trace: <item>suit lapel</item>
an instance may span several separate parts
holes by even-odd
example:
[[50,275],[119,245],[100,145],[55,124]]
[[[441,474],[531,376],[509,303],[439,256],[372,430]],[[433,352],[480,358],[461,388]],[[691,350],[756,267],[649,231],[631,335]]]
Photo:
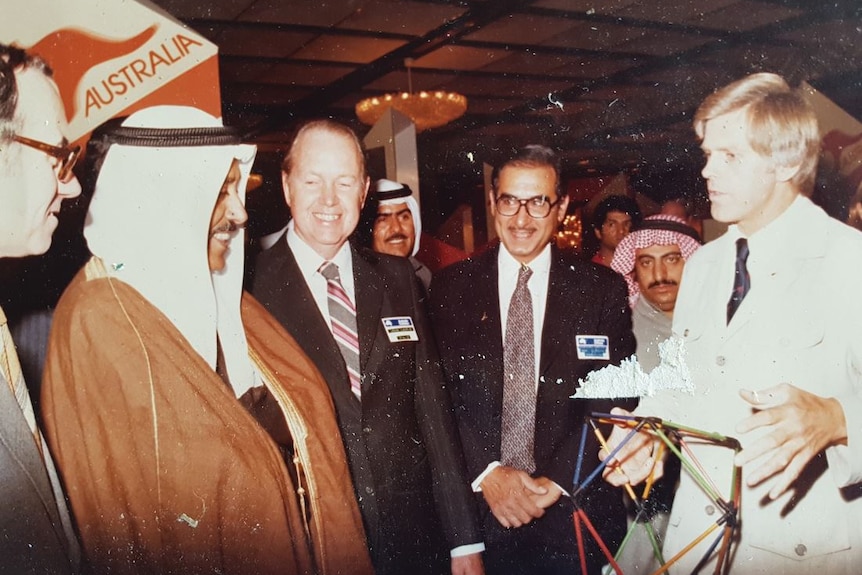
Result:
[[365,255],[351,246],[353,261],[354,283],[357,315],[357,322],[360,350],[360,368],[362,373],[372,370],[369,364],[371,353],[375,346],[375,339],[379,331],[381,314],[385,291],[385,285],[380,275],[374,268],[373,263],[366,259]]
[[33,487],[41,502],[55,526],[60,526],[59,518],[52,489],[40,454],[31,431],[4,375],[0,372],[0,418],[2,422],[0,426],[0,442],[8,452],[11,459],[11,464],[19,466]]
[[295,258],[286,241],[279,240],[278,244],[271,249],[279,251],[273,254],[273,260],[266,275],[279,283],[279,298],[271,310],[278,320],[286,327],[320,371],[333,390],[343,388],[347,381],[347,374],[344,361],[330,330],[322,316],[300,270]]
[[498,372],[493,374],[493,381],[502,386],[503,374],[502,356],[503,352],[503,336],[500,312],[500,304],[498,284],[499,280],[499,270],[496,250],[493,250],[493,262],[489,265],[482,266],[482,270],[488,270],[487,275],[476,285],[486,288],[477,290],[476,298],[477,308],[482,311],[475,326],[476,331],[473,336],[484,334],[489,339],[487,348],[491,350],[492,356],[499,352],[500,362],[494,363],[498,366]]
[[565,322],[561,319],[566,318],[574,319],[581,316],[571,309],[575,302],[573,292],[568,291],[574,278],[570,278],[568,282],[564,281],[564,273],[563,264],[557,251],[552,248],[552,258],[549,274],[548,289],[541,341],[541,350],[539,350],[539,374],[540,380],[549,369],[560,350],[560,345],[572,345],[565,331]]

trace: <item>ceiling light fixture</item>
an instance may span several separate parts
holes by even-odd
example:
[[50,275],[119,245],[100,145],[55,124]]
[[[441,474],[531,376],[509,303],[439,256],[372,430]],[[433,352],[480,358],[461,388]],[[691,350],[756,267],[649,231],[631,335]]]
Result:
[[467,98],[455,92],[433,91],[422,91],[413,94],[411,70],[413,59],[408,57],[405,61],[408,78],[408,92],[394,93],[364,99],[356,104],[355,111],[359,120],[368,125],[374,125],[386,110],[391,107],[408,117],[415,124],[417,133],[429,128],[440,127],[460,117],[467,111]]

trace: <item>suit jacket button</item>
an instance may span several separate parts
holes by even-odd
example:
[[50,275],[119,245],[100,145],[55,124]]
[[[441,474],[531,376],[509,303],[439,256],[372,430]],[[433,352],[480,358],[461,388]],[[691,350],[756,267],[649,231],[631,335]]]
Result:
[[797,555],[801,557],[805,555],[807,552],[807,547],[803,544],[798,544],[795,548],[794,550]]
[[724,366],[726,362],[726,358],[723,356],[717,356],[716,359],[716,364],[719,366]]

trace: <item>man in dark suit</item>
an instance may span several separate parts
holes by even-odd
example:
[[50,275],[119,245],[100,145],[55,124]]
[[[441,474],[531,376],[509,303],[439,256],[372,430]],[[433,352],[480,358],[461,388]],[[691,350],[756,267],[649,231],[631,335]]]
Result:
[[[586,373],[627,357],[636,349],[623,279],[612,271],[558,251],[549,243],[566,212],[568,198],[560,194],[560,172],[556,153],[543,146],[527,146],[495,171],[489,204],[501,245],[474,258],[448,267],[433,278],[430,294],[430,311],[447,381],[455,393],[456,413],[470,476],[478,498],[484,527],[486,573],[493,574],[570,574],[579,571],[580,561],[572,518],[573,502],[562,491],[572,492],[585,412],[603,407],[569,399]],[[614,549],[626,527],[621,495],[593,483],[579,500],[606,543]],[[592,544],[587,547],[588,570],[596,573],[606,561]],[[590,469],[597,447],[589,441],[586,451]],[[583,480],[589,469],[584,468],[579,479]]]
[[[15,47],[0,44],[0,207],[0,259],[42,254],[50,247],[62,200],[77,196],[82,189],[71,170],[77,158],[77,150],[68,148],[65,133],[67,126],[62,104],[50,70],[43,61]],[[36,422],[33,408],[4,312],[0,308],[0,571],[17,574],[70,573],[77,569],[78,546],[73,533],[66,503],[52,459]]]
[[284,236],[259,256],[250,290],[270,312],[293,335],[324,376],[333,397],[373,561],[378,574],[437,573],[449,572],[449,554],[452,574],[481,573],[481,541],[448,390],[444,386],[435,345],[420,302],[418,282],[407,260],[354,248],[346,241],[356,226],[369,185],[361,145],[350,128],[326,119],[306,123],[297,133],[283,163],[282,185],[293,218]]

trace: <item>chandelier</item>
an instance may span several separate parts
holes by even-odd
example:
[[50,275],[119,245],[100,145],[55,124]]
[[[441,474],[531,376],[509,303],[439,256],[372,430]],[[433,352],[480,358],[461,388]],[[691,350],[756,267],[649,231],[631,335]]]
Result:
[[406,116],[415,124],[417,133],[429,128],[440,127],[461,116],[467,111],[467,100],[465,96],[454,92],[434,91],[421,91],[415,94],[412,89],[411,67],[413,61],[411,57],[405,60],[408,76],[408,92],[394,93],[364,99],[356,104],[355,111],[359,120],[368,125],[374,125],[388,108],[394,109]]

